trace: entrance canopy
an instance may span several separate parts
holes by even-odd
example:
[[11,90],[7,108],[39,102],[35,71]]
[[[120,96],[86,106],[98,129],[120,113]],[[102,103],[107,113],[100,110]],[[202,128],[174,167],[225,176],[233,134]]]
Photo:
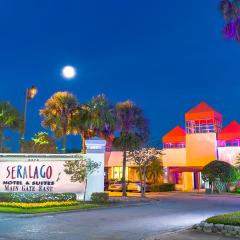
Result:
[[172,173],[177,172],[198,172],[202,171],[203,167],[195,166],[191,166],[189,167],[169,167],[169,171]]

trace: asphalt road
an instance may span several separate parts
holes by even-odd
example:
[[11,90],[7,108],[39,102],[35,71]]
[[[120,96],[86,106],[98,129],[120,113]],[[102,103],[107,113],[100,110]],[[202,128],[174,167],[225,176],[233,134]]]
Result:
[[41,240],[90,240],[94,239],[105,240],[120,240],[124,239],[137,240],[145,238],[155,234],[170,232],[190,226],[195,223],[197,223],[211,215],[240,210],[240,198],[214,197],[178,195],[162,196],[160,200],[148,205],[126,207],[118,208],[102,209],[87,211],[56,214],[52,214],[45,216],[31,216],[0,213],[0,239],[32,240],[36,239]]

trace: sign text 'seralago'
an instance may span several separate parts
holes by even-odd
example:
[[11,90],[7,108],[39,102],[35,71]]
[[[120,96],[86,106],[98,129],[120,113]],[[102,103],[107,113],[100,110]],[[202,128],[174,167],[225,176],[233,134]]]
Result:
[[6,172],[5,179],[3,182],[6,191],[14,191],[37,192],[52,192],[53,188],[54,182],[52,179],[53,171],[53,169],[51,165],[42,164],[42,165],[38,164],[38,165],[33,164],[29,163],[31,164],[17,165],[7,166],[5,170]]

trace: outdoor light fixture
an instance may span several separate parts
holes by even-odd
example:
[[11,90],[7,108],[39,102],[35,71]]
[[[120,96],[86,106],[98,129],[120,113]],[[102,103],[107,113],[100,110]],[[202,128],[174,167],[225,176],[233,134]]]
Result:
[[33,86],[28,90],[27,88],[27,96],[28,100],[32,99],[36,96],[37,92],[37,88],[34,86]]
[[25,95],[24,108],[24,113],[23,126],[21,136],[21,143],[20,141],[21,147],[21,152],[23,152],[23,148],[24,138],[26,127],[26,119],[27,109],[27,105],[28,101],[33,99],[36,96],[37,92],[38,92],[36,87],[34,86],[32,86],[29,90],[27,87]]

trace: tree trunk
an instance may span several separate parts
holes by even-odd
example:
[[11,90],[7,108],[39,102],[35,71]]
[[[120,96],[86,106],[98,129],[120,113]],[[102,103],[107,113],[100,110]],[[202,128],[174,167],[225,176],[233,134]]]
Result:
[[211,182],[211,192],[213,195],[214,191],[214,182]]
[[146,166],[144,166],[143,177],[143,186],[142,197],[145,197],[146,185]]
[[87,177],[85,181],[84,194],[84,199],[83,199],[85,203],[86,198],[86,194],[87,184]]
[[0,131],[0,151],[2,154],[3,150],[3,133],[4,132]]
[[62,153],[66,153],[66,135],[64,132],[63,137],[62,149]]
[[85,136],[84,132],[81,132],[80,135],[81,135],[82,143],[82,153],[85,154],[86,154],[86,146],[85,142],[86,138],[85,140]]
[[143,173],[142,175],[142,169],[140,165],[139,166],[139,173],[140,181],[141,193],[141,197],[144,197],[143,186],[143,175],[142,177]]
[[126,189],[126,169],[127,153],[125,149],[123,152],[123,162],[122,177],[122,196],[125,197],[127,196]]

